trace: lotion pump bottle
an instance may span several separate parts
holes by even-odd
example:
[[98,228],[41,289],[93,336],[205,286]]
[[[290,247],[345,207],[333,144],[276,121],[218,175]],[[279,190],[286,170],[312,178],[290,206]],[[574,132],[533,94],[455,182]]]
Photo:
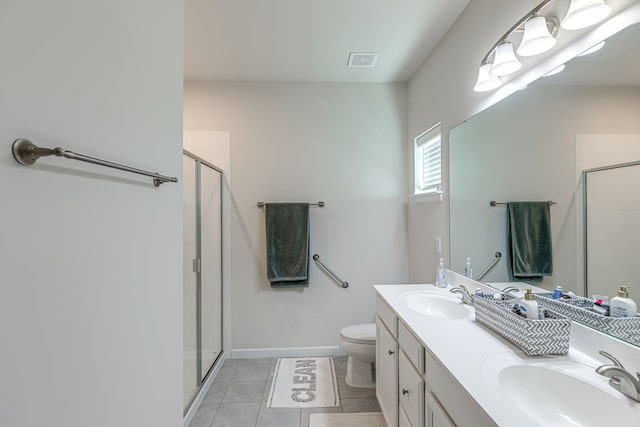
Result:
[[465,277],[472,279],[472,273],[471,258],[467,257],[464,271]]
[[445,288],[447,287],[446,272],[446,270],[444,264],[444,259],[440,258],[436,273],[436,281],[435,285],[438,287]]
[[520,304],[520,311],[525,314],[528,319],[532,319],[539,320],[539,310],[538,305],[534,298],[534,296],[531,289],[526,289],[524,297]]
[[621,285],[618,292],[618,296],[611,299],[610,302],[610,311],[611,317],[617,318],[626,317],[637,317],[637,306],[635,302],[631,299],[629,297],[628,289],[630,286]]

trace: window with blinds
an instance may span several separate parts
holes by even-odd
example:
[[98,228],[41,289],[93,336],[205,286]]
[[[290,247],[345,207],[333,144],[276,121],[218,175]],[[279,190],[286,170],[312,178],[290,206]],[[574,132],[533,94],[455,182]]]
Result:
[[414,153],[415,163],[415,194],[421,193],[440,192],[442,183],[441,164],[441,126],[438,124],[415,138],[415,149]]

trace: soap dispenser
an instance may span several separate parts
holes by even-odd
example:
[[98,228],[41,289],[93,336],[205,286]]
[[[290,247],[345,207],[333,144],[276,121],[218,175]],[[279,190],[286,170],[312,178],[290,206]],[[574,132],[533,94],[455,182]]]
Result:
[[467,257],[464,271],[465,277],[472,279],[472,273],[471,258]]
[[445,288],[447,287],[446,270],[444,264],[444,259],[440,258],[436,273],[436,281],[435,285],[438,287]]
[[618,296],[611,299],[610,302],[610,309],[611,317],[617,318],[628,317],[637,317],[637,305],[633,300],[629,298],[629,294],[628,289],[631,286],[622,285],[618,292]]
[[539,310],[538,305],[533,296],[532,289],[526,289],[525,292],[524,299],[520,303],[520,311],[529,319],[535,319],[535,320],[539,319]]

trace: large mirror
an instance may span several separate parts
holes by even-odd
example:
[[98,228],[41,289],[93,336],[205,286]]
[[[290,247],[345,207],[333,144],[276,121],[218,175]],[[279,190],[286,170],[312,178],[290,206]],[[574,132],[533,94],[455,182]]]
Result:
[[[639,284],[640,273],[637,267],[640,256],[640,167],[640,160],[625,163],[594,168],[583,171],[583,180],[585,200],[585,213],[586,271],[585,286],[589,295],[611,293],[611,283],[628,284]],[[638,151],[638,158],[640,159],[640,141],[636,140],[634,146]]]
[[[585,250],[585,220],[584,171],[640,160],[640,55],[636,52],[640,38],[640,25],[634,24],[610,38],[601,51],[573,59],[562,73],[540,79],[533,84],[452,129],[449,136],[450,180],[450,257],[452,270],[463,273],[466,258],[471,256],[476,273],[493,261],[495,252],[501,252],[503,257],[482,282],[512,282],[508,245],[506,208],[502,203],[492,207],[489,201],[552,201],[550,208],[553,257],[553,274],[534,285],[552,290],[556,285],[580,295],[605,294],[613,297],[621,284],[631,285],[630,295],[640,306],[640,276],[637,257],[638,239],[635,243],[636,259],[627,259],[619,253],[603,255],[607,247],[619,247],[620,234],[600,229],[597,222],[588,223],[589,242],[599,249]],[[628,190],[637,188],[638,180],[623,173],[613,173],[600,191],[615,190],[624,197],[640,197]],[[627,235],[638,235],[640,215],[626,215]],[[633,269],[622,284],[618,275],[603,276],[604,267],[595,263],[606,263],[608,271]],[[610,197],[600,202],[593,198],[588,202],[592,213],[604,208],[597,203],[614,203]],[[610,212],[626,208],[621,205],[605,207]],[[586,253],[600,255],[586,263]],[[597,179],[589,177],[589,185]]]

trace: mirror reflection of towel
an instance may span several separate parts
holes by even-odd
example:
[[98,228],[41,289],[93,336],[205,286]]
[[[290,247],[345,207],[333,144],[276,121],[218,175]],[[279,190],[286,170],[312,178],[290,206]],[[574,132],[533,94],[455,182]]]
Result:
[[551,230],[549,202],[508,202],[508,211],[509,243],[513,278],[518,281],[541,282],[544,276],[551,276],[553,272]]
[[267,276],[272,287],[308,287],[309,245],[309,203],[304,203],[265,203],[266,233]]

